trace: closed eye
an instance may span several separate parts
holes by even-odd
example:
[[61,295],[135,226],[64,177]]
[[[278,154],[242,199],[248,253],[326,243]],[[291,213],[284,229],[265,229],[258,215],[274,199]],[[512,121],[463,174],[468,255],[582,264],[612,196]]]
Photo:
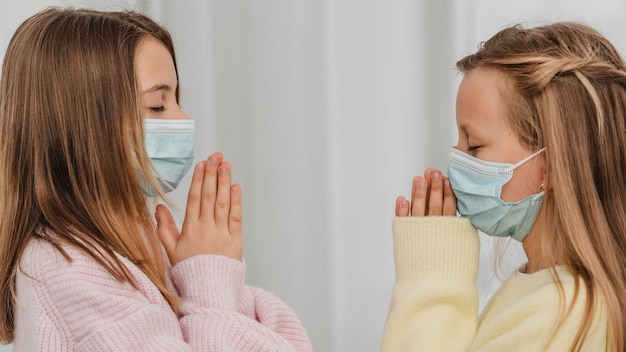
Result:
[[166,110],[163,105],[159,107],[150,107],[149,109],[154,112],[162,112]]

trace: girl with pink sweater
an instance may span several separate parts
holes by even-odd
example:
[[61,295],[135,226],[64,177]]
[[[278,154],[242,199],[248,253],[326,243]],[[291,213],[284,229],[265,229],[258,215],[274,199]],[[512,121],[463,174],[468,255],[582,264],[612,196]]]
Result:
[[311,344],[301,323],[290,307],[268,292],[245,285],[245,267],[243,255],[241,186],[231,183],[231,166],[218,152],[195,165],[182,228],[180,233],[167,206],[157,205],[154,222],[145,198],[154,195],[168,203],[165,193],[176,187],[193,162],[194,123],[179,107],[179,86],[173,45],[169,33],[146,16],[136,13],[65,9],[48,9],[29,18],[16,30],[5,55],[0,86],[0,232],[0,288],[2,292],[0,338],[3,343],[13,342],[17,351],[311,351]]

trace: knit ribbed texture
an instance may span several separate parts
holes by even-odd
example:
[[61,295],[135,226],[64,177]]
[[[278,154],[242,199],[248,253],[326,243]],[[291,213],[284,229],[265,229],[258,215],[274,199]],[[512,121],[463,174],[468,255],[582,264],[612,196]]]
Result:
[[[548,340],[559,314],[559,297],[557,288],[548,269],[529,275],[513,275],[507,280],[485,308],[480,319],[477,315],[478,302],[476,280],[478,267],[479,243],[477,232],[464,217],[397,217],[393,223],[396,278],[382,344],[382,352],[437,351],[569,351],[583,316],[583,304],[586,294],[583,288],[571,312],[549,345]],[[595,315],[593,328],[583,347],[583,351],[606,351],[606,321],[601,311]],[[568,305],[573,297],[574,279],[564,268],[558,267],[558,272],[563,283]]]
[[397,217],[393,221],[394,239],[394,253],[396,264],[396,283],[394,287],[391,306],[383,340],[383,351],[464,351],[467,347],[467,341],[471,339],[471,328],[475,329],[478,303],[477,289],[475,283],[478,270],[479,243],[476,231],[466,219],[454,217]]
[[[442,217],[435,220],[431,217],[398,217],[393,220],[394,248],[398,283],[413,283],[417,277],[431,276],[439,280],[445,279],[453,281],[460,280],[471,283],[475,281],[478,270],[479,243],[476,231],[466,218],[452,217]],[[456,253],[450,257],[449,253]],[[443,258],[447,259],[442,263]]]
[[127,283],[120,283],[101,266],[83,253],[71,247],[65,248],[73,260],[69,263],[48,243],[33,239],[24,253],[16,279],[17,293],[15,351],[287,351],[312,351],[311,345],[303,326],[292,310],[276,297],[262,290],[245,285],[245,268],[243,263],[226,257],[207,255],[192,257],[180,263],[167,271],[169,282],[180,291],[181,303],[178,316],[173,312],[154,284],[132,262],[120,257],[135,279],[138,290]]
[[179,287],[180,295],[193,302],[199,307],[221,309],[233,311],[237,311],[239,293],[244,286],[245,273],[243,265],[238,261],[227,257],[219,256],[195,256],[182,261],[172,268],[172,277],[175,282],[184,282],[188,284]]

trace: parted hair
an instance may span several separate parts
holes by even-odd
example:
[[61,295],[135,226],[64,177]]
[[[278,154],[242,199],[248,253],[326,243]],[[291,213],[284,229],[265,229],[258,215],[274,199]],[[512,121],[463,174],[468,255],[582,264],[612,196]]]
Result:
[[92,10],[50,8],[34,15],[21,24],[14,34],[8,46],[3,63],[0,84],[0,268],[1,313],[0,340],[5,343],[14,339],[15,278],[22,254],[31,238],[49,242],[71,261],[63,246],[76,246],[102,265],[117,279],[135,284],[128,270],[117,257],[116,253],[126,257],[139,267],[155,284],[175,310],[178,298],[167,288],[163,258],[139,179],[147,180],[163,196],[159,184],[152,175],[151,165],[145,150],[143,124],[134,66],[135,52],[141,40],[152,36],[166,45],[175,62],[173,45],[169,33],[148,17],[134,12],[101,12]]
[[[541,236],[541,250],[544,258],[551,258],[557,253],[571,273],[585,286],[587,293],[586,316],[571,349],[580,350],[591,327],[594,316],[603,306],[602,315],[607,317],[609,332],[607,342],[610,350],[626,351],[626,194],[626,67],[616,48],[595,29],[581,23],[562,22],[529,28],[518,25],[504,29],[482,44],[477,52],[464,58],[456,64],[463,74],[476,69],[493,69],[503,74],[508,81],[509,91],[503,94],[508,111],[505,118],[524,144],[533,151],[544,147],[549,182],[544,201],[546,217],[551,219]],[[553,272],[564,302],[564,295],[558,276]],[[562,316],[568,315],[567,307],[562,306]],[[577,298],[580,288],[577,284],[575,292]]]

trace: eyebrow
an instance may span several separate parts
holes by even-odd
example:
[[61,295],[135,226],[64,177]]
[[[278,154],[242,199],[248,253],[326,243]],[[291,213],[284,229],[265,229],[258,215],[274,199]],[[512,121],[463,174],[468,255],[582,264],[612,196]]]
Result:
[[166,84],[158,84],[141,92],[143,94],[145,94],[153,92],[160,90],[163,90],[168,91],[172,89],[171,86],[170,86]]
[[461,130],[466,131],[467,129],[467,124],[464,120],[463,122],[458,124],[458,128]]
[[461,123],[457,124],[460,129],[465,131],[469,133],[470,132],[475,132],[475,131],[478,127],[474,122],[474,124],[469,121],[466,119],[461,119]]

